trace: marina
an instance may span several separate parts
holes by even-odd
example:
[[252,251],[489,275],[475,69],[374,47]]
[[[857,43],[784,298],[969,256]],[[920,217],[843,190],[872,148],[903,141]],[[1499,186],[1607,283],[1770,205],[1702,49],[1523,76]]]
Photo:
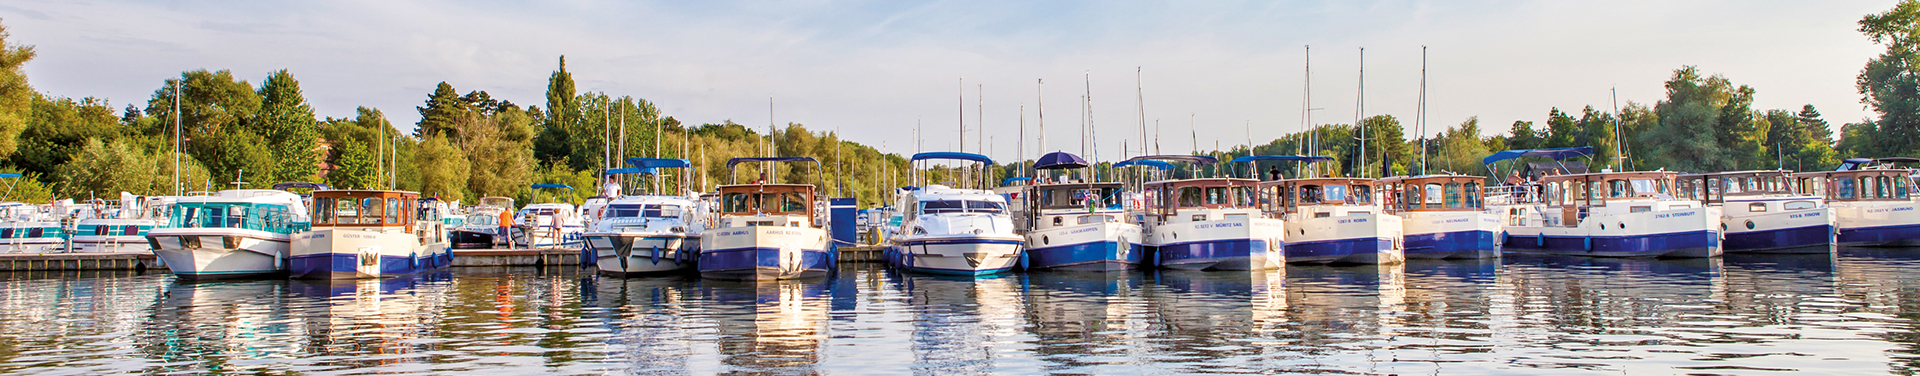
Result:
[[108,1],[0,7],[0,375],[1186,375],[1190,374],[1579,375],[1920,374],[1920,142],[1920,77],[1920,0],[1881,4],[1774,4],[1758,7],[1552,2],[1512,4],[1120,3],[1115,2],[856,4],[463,3],[383,8],[357,2],[229,7]]

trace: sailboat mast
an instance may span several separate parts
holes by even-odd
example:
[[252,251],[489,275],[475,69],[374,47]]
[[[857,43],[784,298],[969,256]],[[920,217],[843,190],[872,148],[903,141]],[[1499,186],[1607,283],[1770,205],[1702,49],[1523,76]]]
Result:
[[1354,176],[1362,178],[1367,178],[1370,169],[1367,167],[1366,128],[1364,120],[1364,47],[1359,48],[1360,54],[1360,66],[1356,106],[1356,115],[1354,124],[1357,129],[1359,145],[1358,162],[1355,168],[1359,171]]
[[1428,158],[1427,141],[1424,137],[1428,134],[1425,125],[1425,118],[1427,62],[1426,55],[1427,47],[1422,45],[1422,58],[1421,79],[1420,83],[1416,119],[1416,127],[1420,133],[1421,155],[1421,167],[1420,174],[1424,175],[1428,174]]

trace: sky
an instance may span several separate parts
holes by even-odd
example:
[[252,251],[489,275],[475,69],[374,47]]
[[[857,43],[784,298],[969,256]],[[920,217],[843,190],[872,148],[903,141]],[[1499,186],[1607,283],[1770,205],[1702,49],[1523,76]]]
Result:
[[[1144,132],[1153,153],[1176,154],[1265,141],[1301,130],[1310,86],[1313,123],[1351,123],[1357,114],[1396,116],[1414,137],[1420,122],[1431,135],[1476,116],[1485,134],[1504,133],[1515,120],[1543,122],[1552,108],[1574,111],[1631,103],[1651,104],[1664,97],[1663,81],[1686,64],[1756,89],[1756,109],[1790,109],[1814,104],[1834,126],[1871,117],[1853,83],[1863,65],[1882,50],[1856,31],[1859,18],[1890,9],[1895,1],[1292,1],[1268,2],[1014,1],[804,1],[780,2],[680,1],[193,1],[13,0],[0,4],[0,21],[11,34],[7,42],[34,46],[39,56],[24,67],[35,90],[54,96],[105,98],[116,107],[144,104],[165,80],[195,69],[227,70],[257,86],[271,71],[290,69],[319,116],[350,117],[361,106],[380,109],[399,127],[410,130],[425,99],[442,80],[463,92],[478,90],[521,105],[543,105],[547,80],[563,54],[580,91],[648,99],[683,123],[802,124],[891,152],[982,150],[999,161],[1060,149],[1107,162],[1139,154]],[[1418,115],[1424,45],[1426,110],[1423,122]],[[919,149],[913,144],[916,126],[924,135]],[[1092,151],[1081,152],[1085,139],[1097,140]],[[1088,115],[1093,135],[1082,138]]]

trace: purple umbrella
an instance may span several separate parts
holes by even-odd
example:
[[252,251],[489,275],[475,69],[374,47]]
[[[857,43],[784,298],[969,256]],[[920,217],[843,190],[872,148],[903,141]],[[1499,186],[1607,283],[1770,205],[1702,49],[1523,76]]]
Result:
[[1082,168],[1090,166],[1085,160],[1075,155],[1064,152],[1052,152],[1042,156],[1034,162],[1034,169],[1059,169]]

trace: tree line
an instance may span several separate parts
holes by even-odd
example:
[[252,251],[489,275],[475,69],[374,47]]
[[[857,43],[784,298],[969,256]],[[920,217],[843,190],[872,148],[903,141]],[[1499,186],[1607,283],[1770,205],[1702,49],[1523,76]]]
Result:
[[[772,173],[780,182],[817,184],[831,196],[859,197],[863,205],[885,204],[893,186],[911,184],[911,167],[906,158],[792,122],[776,128],[746,126],[730,121],[693,125],[663,114],[655,103],[629,95],[577,91],[563,56],[550,76],[544,103],[525,106],[441,81],[414,110],[421,114],[412,131],[401,131],[380,109],[360,107],[349,118],[319,117],[309,105],[292,71],[269,71],[257,86],[227,70],[192,70],[161,82],[145,103],[116,108],[104,99],[60,97],[34,91],[21,67],[36,56],[33,47],[8,41],[4,25],[0,25],[0,171],[22,173],[12,199],[43,202],[56,197],[107,197],[122,191],[145,195],[173,194],[175,169],[189,192],[235,187],[262,188],[278,182],[324,182],[340,188],[389,188],[413,191],[450,201],[490,196],[516,197],[521,202],[582,199],[590,196],[601,171],[624,166],[624,157],[686,158],[696,170],[684,175],[616,177],[630,188],[678,185],[702,192],[734,180],[723,162],[732,157],[772,154],[818,158],[821,165],[779,164]],[[1886,51],[1866,62],[1854,85],[1877,117],[1842,125],[1837,133],[1812,105],[1780,109],[1756,109],[1757,89],[1685,65],[1664,80],[1665,97],[1650,104],[1630,101],[1618,108],[1589,105],[1549,109],[1543,121],[1517,120],[1500,132],[1471,117],[1428,138],[1408,139],[1404,121],[1391,115],[1372,115],[1355,124],[1321,124],[1259,144],[1192,153],[1227,159],[1253,154],[1306,155],[1309,143],[1334,161],[1315,171],[1267,164],[1182,170],[1188,176],[1246,176],[1277,167],[1286,175],[1485,174],[1480,159],[1500,150],[1588,146],[1595,148],[1594,165],[1622,169],[1704,172],[1755,169],[1823,170],[1848,157],[1920,156],[1920,86],[1920,75],[1911,70],[1920,60],[1920,0],[1904,0],[1890,10],[1861,18],[1858,30]],[[925,169],[929,181],[944,182],[960,175],[952,168]],[[1016,175],[1019,161],[990,168],[991,180]],[[743,165],[737,178],[754,181],[764,174],[758,165]],[[533,190],[531,184],[568,184],[574,191]],[[1360,156],[1361,133],[1366,135],[1365,159]]]

